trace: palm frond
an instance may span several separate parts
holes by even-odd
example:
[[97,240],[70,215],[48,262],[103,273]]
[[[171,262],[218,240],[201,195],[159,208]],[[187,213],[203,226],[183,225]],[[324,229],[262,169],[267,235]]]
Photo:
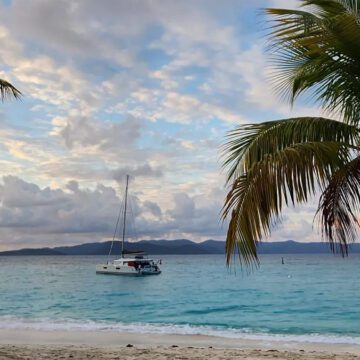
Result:
[[360,9],[360,1],[358,0],[302,0],[302,7],[309,6],[315,7],[317,12],[324,17],[335,16],[344,12],[345,11],[351,12],[357,14]]
[[237,252],[241,263],[250,264],[257,261],[257,245],[263,236],[270,234],[273,226],[279,219],[283,207],[305,202],[319,190],[324,192],[320,200],[318,213],[321,217],[324,233],[333,251],[338,249],[346,254],[348,241],[355,238],[357,223],[356,212],[360,207],[360,159],[351,160],[359,153],[360,133],[359,128],[360,116],[360,0],[299,0],[303,6],[300,10],[270,9],[264,10],[271,18],[269,50],[272,54],[275,67],[273,79],[276,83],[276,91],[292,103],[302,92],[311,91],[314,100],[319,102],[327,110],[340,112],[345,122],[340,122],[322,118],[297,118],[242,126],[229,133],[227,142],[223,148],[225,155],[224,166],[228,172],[227,183],[231,185],[222,212],[222,217],[231,216],[226,241],[227,264],[232,260],[232,254]]
[[348,243],[355,241],[359,224],[357,213],[360,209],[360,156],[354,159],[336,172],[333,176],[327,187],[320,198],[317,214],[319,218],[322,229],[323,236],[327,239],[333,251],[339,250],[343,255],[348,253]]
[[309,6],[309,11],[278,9],[266,9],[266,13],[271,16],[270,41],[269,51],[273,54],[273,60],[276,70],[271,77],[276,84],[276,91],[284,98],[292,102],[304,91],[309,90],[313,92],[315,100],[319,101],[323,107],[331,111],[339,111],[347,121],[358,123],[359,119],[360,103],[359,97],[360,89],[360,25],[358,7],[358,1],[316,0],[303,0],[302,5]]
[[224,166],[228,172],[227,182],[237,178],[248,172],[254,163],[261,161],[267,156],[277,152],[295,144],[309,142],[337,142],[340,144],[347,144],[347,147],[356,146],[360,139],[360,130],[354,126],[333,120],[319,117],[301,117],[267,122],[263,123],[242,125],[234,130],[229,132],[227,137],[228,141],[223,147]]
[[19,90],[6,80],[0,79],[0,95],[1,101],[4,101],[5,99],[13,97],[13,98],[18,99],[22,96],[22,94]]
[[230,264],[233,252],[237,251],[241,263],[248,265],[252,262],[258,260],[256,246],[263,236],[270,234],[272,225],[277,221],[284,204],[286,205],[300,203],[308,201],[318,188],[324,188],[335,171],[348,161],[349,152],[347,146],[334,141],[320,141],[295,144],[263,156],[263,159],[254,163],[249,170],[235,180],[224,204],[222,215],[224,220],[231,212],[231,218],[228,229],[226,243],[227,264]]

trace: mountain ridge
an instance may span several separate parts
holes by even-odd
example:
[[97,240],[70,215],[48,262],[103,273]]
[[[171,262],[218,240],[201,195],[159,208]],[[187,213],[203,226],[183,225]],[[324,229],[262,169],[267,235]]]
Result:
[[[153,255],[176,255],[225,254],[225,242],[211,239],[198,243],[186,239],[167,240],[163,239],[160,240],[143,240],[133,243],[125,242],[125,249],[132,251],[137,251],[141,250]],[[28,256],[35,255],[61,255],[65,256],[72,255],[108,255],[111,245],[111,240],[104,242],[93,242],[70,246],[62,246],[51,248],[47,247],[41,248],[27,248],[16,250],[11,250],[0,252],[0,256],[19,256],[24,255]],[[292,240],[287,241],[271,242],[263,242],[258,245],[258,250],[259,254],[312,254],[331,253],[328,243],[321,242],[303,243]],[[121,254],[121,241],[115,241],[112,250],[112,254]],[[360,253],[360,244],[350,244],[350,253]]]

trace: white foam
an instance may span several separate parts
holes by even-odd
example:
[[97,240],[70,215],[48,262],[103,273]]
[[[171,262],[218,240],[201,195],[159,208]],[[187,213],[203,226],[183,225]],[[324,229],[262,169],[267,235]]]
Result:
[[82,321],[63,319],[64,320],[37,319],[21,318],[9,316],[2,316],[0,319],[0,329],[27,329],[47,331],[91,331],[131,333],[139,333],[173,335],[202,335],[219,337],[231,339],[239,339],[288,342],[311,343],[351,344],[360,345],[360,336],[348,336],[328,334],[304,334],[300,335],[288,334],[274,334],[257,332],[253,332],[248,329],[237,329],[231,328],[225,329],[206,326],[179,325],[171,324],[162,324],[130,323],[130,324],[99,321]]

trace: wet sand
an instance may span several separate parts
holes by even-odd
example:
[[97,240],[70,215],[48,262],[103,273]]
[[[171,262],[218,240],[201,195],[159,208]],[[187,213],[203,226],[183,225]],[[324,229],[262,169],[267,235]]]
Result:
[[140,360],[145,359],[172,359],[181,360],[192,359],[205,360],[246,359],[250,360],[261,359],[282,359],[287,360],[312,359],[360,360],[360,345],[311,343],[305,343],[278,341],[231,339],[207,336],[193,335],[170,335],[126,333],[79,331],[42,331],[10,329],[12,330],[0,330],[0,359],[104,359]]

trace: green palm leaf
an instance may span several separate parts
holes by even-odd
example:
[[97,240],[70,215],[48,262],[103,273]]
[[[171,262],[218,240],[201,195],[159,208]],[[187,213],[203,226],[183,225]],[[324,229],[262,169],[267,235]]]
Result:
[[265,9],[271,20],[269,49],[276,69],[272,75],[278,92],[292,103],[301,94],[309,90],[314,100],[327,110],[340,112],[344,122],[320,118],[298,118],[241,126],[229,133],[228,140],[223,149],[225,153],[224,166],[228,172],[227,183],[231,185],[223,208],[222,217],[231,217],[227,234],[226,247],[228,265],[234,253],[238,252],[240,261],[248,265],[257,260],[257,245],[263,236],[270,234],[272,227],[279,220],[283,207],[305,202],[318,191],[323,191],[317,213],[323,228],[323,235],[329,242],[332,250],[346,254],[348,241],[354,240],[359,225],[356,214],[360,209],[360,136],[359,132],[360,110],[360,0],[298,0],[302,6],[301,10]]
[[336,172],[329,183],[322,195],[319,202],[319,207],[317,213],[320,218],[320,222],[323,230],[323,236],[328,240],[333,251],[337,251],[337,244],[339,245],[339,249],[342,254],[348,254],[348,241],[355,241],[359,225],[359,221],[356,214],[360,209],[360,157],[358,156]]
[[316,100],[320,102],[322,106],[331,111],[340,111],[346,120],[358,123],[358,115],[360,108],[359,94],[360,90],[360,50],[359,1],[321,0],[301,0],[304,7],[309,6],[310,11],[302,11],[279,9],[265,9],[266,13],[270,15],[272,20],[269,49],[273,55],[274,64],[277,70],[273,73],[273,79],[276,83],[276,88],[279,94],[292,102],[302,93],[307,90],[312,90]]
[[263,160],[264,156],[298,143],[310,142],[333,141],[347,144],[349,146],[356,145],[360,139],[360,131],[355,127],[338,121],[317,117],[301,117],[267,122],[263,123],[243,125],[229,132],[227,137],[228,141],[223,148],[224,158],[224,167],[228,169],[228,183],[232,179],[242,175],[247,172],[253,163]]
[[314,194],[316,190],[325,188],[334,173],[349,161],[351,149],[358,140],[359,133],[353,126],[332,120],[320,118],[297,118],[260,124],[245,125],[230,133],[230,140],[225,147],[229,157],[225,160],[225,166],[229,167],[229,180],[235,178],[226,199],[222,215],[224,219],[231,214],[227,235],[226,246],[227,262],[230,264],[233,252],[238,252],[240,261],[248,265],[253,261],[257,262],[257,255],[256,246],[263,236],[270,234],[272,226],[279,218],[283,205],[287,206],[308,201]]

